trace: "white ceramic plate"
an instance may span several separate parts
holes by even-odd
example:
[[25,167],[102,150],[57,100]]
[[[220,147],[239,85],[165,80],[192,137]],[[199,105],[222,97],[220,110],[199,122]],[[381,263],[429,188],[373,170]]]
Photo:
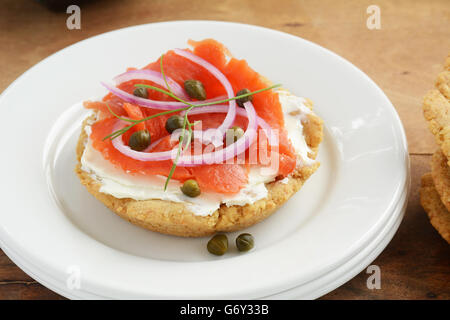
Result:
[[[299,287],[342,267],[369,246],[382,243],[381,249],[388,243],[376,238],[392,221],[401,219],[409,175],[407,147],[403,129],[397,114],[385,95],[364,73],[342,58],[315,44],[287,34],[258,27],[232,23],[204,21],[180,21],[137,26],[103,34],[80,42],[49,57],[25,73],[4,92],[0,99],[0,109],[5,120],[0,128],[5,153],[0,162],[3,171],[0,195],[4,207],[0,212],[0,240],[3,249],[32,276],[65,296],[76,298],[262,298]],[[76,103],[87,98],[105,94],[98,81],[110,79],[130,66],[140,67],[155,59],[163,52],[175,47],[186,47],[187,39],[201,39],[211,37],[223,42],[235,56],[245,58],[254,69],[298,95],[311,98],[315,103],[315,110],[326,122],[325,138],[318,155],[322,165],[301,190],[273,216],[247,230],[256,237],[256,248],[247,254],[239,254],[234,250],[220,258],[209,255],[205,249],[207,239],[185,239],[153,233],[132,225],[110,212],[81,186],[73,170],[75,163],[75,144],[85,112]],[[70,290],[65,285],[74,269],[79,271],[81,288]],[[334,288],[331,281],[322,285],[321,295]]]
[[[346,282],[363,270],[372,261],[379,255],[393,237],[402,219],[406,209],[409,184],[405,187],[405,191],[399,202],[398,206],[392,214],[385,226],[372,241],[353,257],[350,260],[317,278],[290,289],[271,295],[259,298],[264,299],[313,299],[329,292]],[[103,299],[107,297],[94,295],[85,291],[75,290],[68,290],[66,284],[58,282],[51,278],[42,278],[41,275],[35,275],[28,266],[28,263],[19,256],[10,251],[5,247],[3,247],[8,256],[20,267],[31,276],[49,288],[69,298],[78,299],[82,298],[87,299]]]

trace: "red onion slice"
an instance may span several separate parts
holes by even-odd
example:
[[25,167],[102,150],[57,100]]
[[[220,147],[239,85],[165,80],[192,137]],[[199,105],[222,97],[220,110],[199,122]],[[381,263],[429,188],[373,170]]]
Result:
[[[120,85],[122,83],[133,80],[146,80],[151,81],[155,83],[168,90],[169,89],[166,84],[163,77],[162,73],[156,71],[145,69],[140,70],[131,70],[126,72],[119,75],[114,78],[116,85]],[[177,96],[185,100],[189,100],[189,98],[182,87],[170,77],[166,76],[166,79],[171,91]]]
[[218,163],[223,163],[227,160],[234,157],[239,154],[245,152],[256,138],[257,132],[257,117],[256,112],[251,102],[246,102],[244,105],[248,120],[248,126],[243,136],[234,143],[220,150],[213,152],[197,155],[189,155],[181,156],[177,164],[179,166],[188,166]]
[[[228,98],[234,98],[234,92],[231,84],[222,72],[220,71],[214,66],[207,61],[188,51],[179,49],[174,49],[175,53],[201,66],[210,72],[224,87],[226,91]],[[223,122],[217,129],[217,133],[212,141],[215,146],[219,146],[223,144],[223,137],[227,129],[231,127],[234,121],[236,114],[236,101],[231,99],[228,103],[229,107],[227,114]]]
[[100,83],[109,91],[124,101],[144,107],[163,110],[172,110],[176,109],[181,108],[186,105],[180,102],[166,101],[160,101],[148,99],[141,98],[133,95],[122,90],[112,85],[102,82]]
[[[102,82],[100,83],[109,91],[124,101],[144,107],[149,108],[163,110],[172,110],[187,107],[187,105],[181,102],[171,101],[160,101],[148,99],[141,98],[133,95],[122,90],[112,85]],[[190,103],[195,105],[198,104],[212,102],[224,99],[224,97],[221,96],[210,99],[202,101],[190,101]]]
[[[243,136],[234,143],[221,150],[198,155],[182,155],[179,159],[177,165],[180,166],[192,166],[205,164],[222,163],[246,151],[256,138],[257,134],[258,118],[255,110],[251,102],[246,102],[244,105],[248,122],[247,128]],[[113,146],[121,153],[133,159],[144,161],[160,161],[172,159],[173,161],[177,151],[177,147],[171,150],[162,152],[141,152],[133,150],[123,142],[122,136],[112,140]],[[128,124],[124,121],[118,120],[113,129],[115,131],[122,129]],[[161,141],[157,141],[146,150],[150,150]]]
[[[227,113],[229,106],[227,105],[214,105],[210,106],[207,106],[195,108],[189,111],[189,115],[193,115],[211,113]],[[269,144],[273,146],[278,145],[278,140],[275,134],[269,124],[265,120],[258,116],[256,117],[258,126],[262,128],[269,140]],[[241,108],[237,108],[236,111],[237,115],[247,117],[247,112]],[[179,114],[182,116],[186,113],[183,111]],[[208,139],[202,139],[206,141]]]

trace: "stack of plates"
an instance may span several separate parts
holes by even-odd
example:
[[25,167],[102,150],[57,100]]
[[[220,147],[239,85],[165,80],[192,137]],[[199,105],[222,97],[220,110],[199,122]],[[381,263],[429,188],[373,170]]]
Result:
[[[386,246],[399,226],[405,209],[409,187],[409,161],[404,129],[392,105],[380,89],[362,72],[344,59],[321,47],[297,37],[264,28],[232,23],[197,21],[181,21],[138,26],[107,33],[75,44],[42,61],[15,81],[0,97],[0,107],[4,121],[0,129],[6,156],[0,157],[0,164],[4,169],[0,191],[3,207],[0,213],[0,246],[14,262],[32,277],[47,287],[68,298],[134,298],[163,299],[316,298],[336,288],[367,267]],[[132,225],[116,216],[90,195],[80,184],[74,172],[76,142],[82,120],[86,114],[77,102],[104,94],[99,82],[120,73],[130,66],[140,67],[155,59],[163,52],[175,47],[184,47],[189,39],[215,38],[225,44],[235,56],[245,58],[253,68],[297,95],[313,99],[317,113],[325,122],[325,136],[319,152],[321,166],[300,191],[270,218],[246,230],[254,235],[257,245],[249,253],[239,254],[235,249],[220,258],[210,255],[206,250],[207,239],[186,239],[153,233]],[[232,242],[237,233],[228,235]]]

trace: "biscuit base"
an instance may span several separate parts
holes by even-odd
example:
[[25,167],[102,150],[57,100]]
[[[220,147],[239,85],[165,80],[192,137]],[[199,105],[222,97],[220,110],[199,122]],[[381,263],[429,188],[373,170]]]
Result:
[[446,241],[450,244],[450,213],[441,201],[441,198],[436,190],[433,182],[433,178],[431,173],[427,173],[422,177],[420,193],[420,201],[422,206],[426,212],[429,218],[432,225]]
[[434,135],[436,143],[439,145],[444,155],[446,156],[448,165],[450,166],[450,86],[450,54],[445,61],[444,70],[438,76],[435,83],[435,89],[429,91],[425,96],[423,102],[423,112],[424,116],[427,121],[430,132]]
[[450,169],[447,163],[447,159],[443,153],[439,148],[433,155],[431,163],[431,172],[433,180],[434,186],[440,197],[442,202],[446,208],[446,209],[450,211]]
[[450,110],[450,102],[438,89],[434,89],[425,94],[423,105],[423,112],[424,116],[427,121],[430,132],[434,135],[436,143],[438,144],[446,157],[450,166],[450,115],[448,111]]
[[[200,216],[193,213],[182,203],[155,199],[143,200],[136,200],[128,198],[120,199],[108,194],[100,192],[101,184],[92,178],[90,174],[81,169],[81,158],[88,138],[84,129],[89,117],[84,123],[77,147],[77,153],[78,163],[75,170],[81,182],[91,194],[116,214],[134,224],[149,230],[167,234],[185,237],[198,237],[207,236],[219,232],[228,232],[235,231],[249,227],[267,218],[300,189],[303,184],[315,171],[319,166],[318,161],[310,166],[305,166],[297,169],[289,178],[287,184],[277,181],[266,184],[269,196],[254,203],[243,206],[227,206],[223,204],[215,212],[208,216]],[[314,158],[322,138],[322,120],[312,113],[304,127],[305,139],[314,154],[310,155]]]

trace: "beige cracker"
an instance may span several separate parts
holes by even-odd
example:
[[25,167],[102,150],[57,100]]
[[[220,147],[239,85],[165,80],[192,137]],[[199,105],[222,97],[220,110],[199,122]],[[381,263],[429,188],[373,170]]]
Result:
[[441,148],[443,153],[447,158],[448,163],[450,164],[450,55],[446,60],[444,67],[444,71],[438,75],[435,85],[436,89],[431,90],[425,95],[423,103],[423,111],[425,119],[427,120],[429,129],[434,136],[437,143]]
[[422,206],[427,213],[429,218],[432,225],[447,242],[450,243],[450,213],[442,203],[439,195],[435,188],[432,177],[431,173],[426,173],[422,178],[420,193],[420,201]]
[[447,163],[447,159],[439,148],[434,154],[431,162],[432,176],[434,184],[436,190],[440,196],[442,202],[446,208],[450,211],[450,171],[449,167]]

